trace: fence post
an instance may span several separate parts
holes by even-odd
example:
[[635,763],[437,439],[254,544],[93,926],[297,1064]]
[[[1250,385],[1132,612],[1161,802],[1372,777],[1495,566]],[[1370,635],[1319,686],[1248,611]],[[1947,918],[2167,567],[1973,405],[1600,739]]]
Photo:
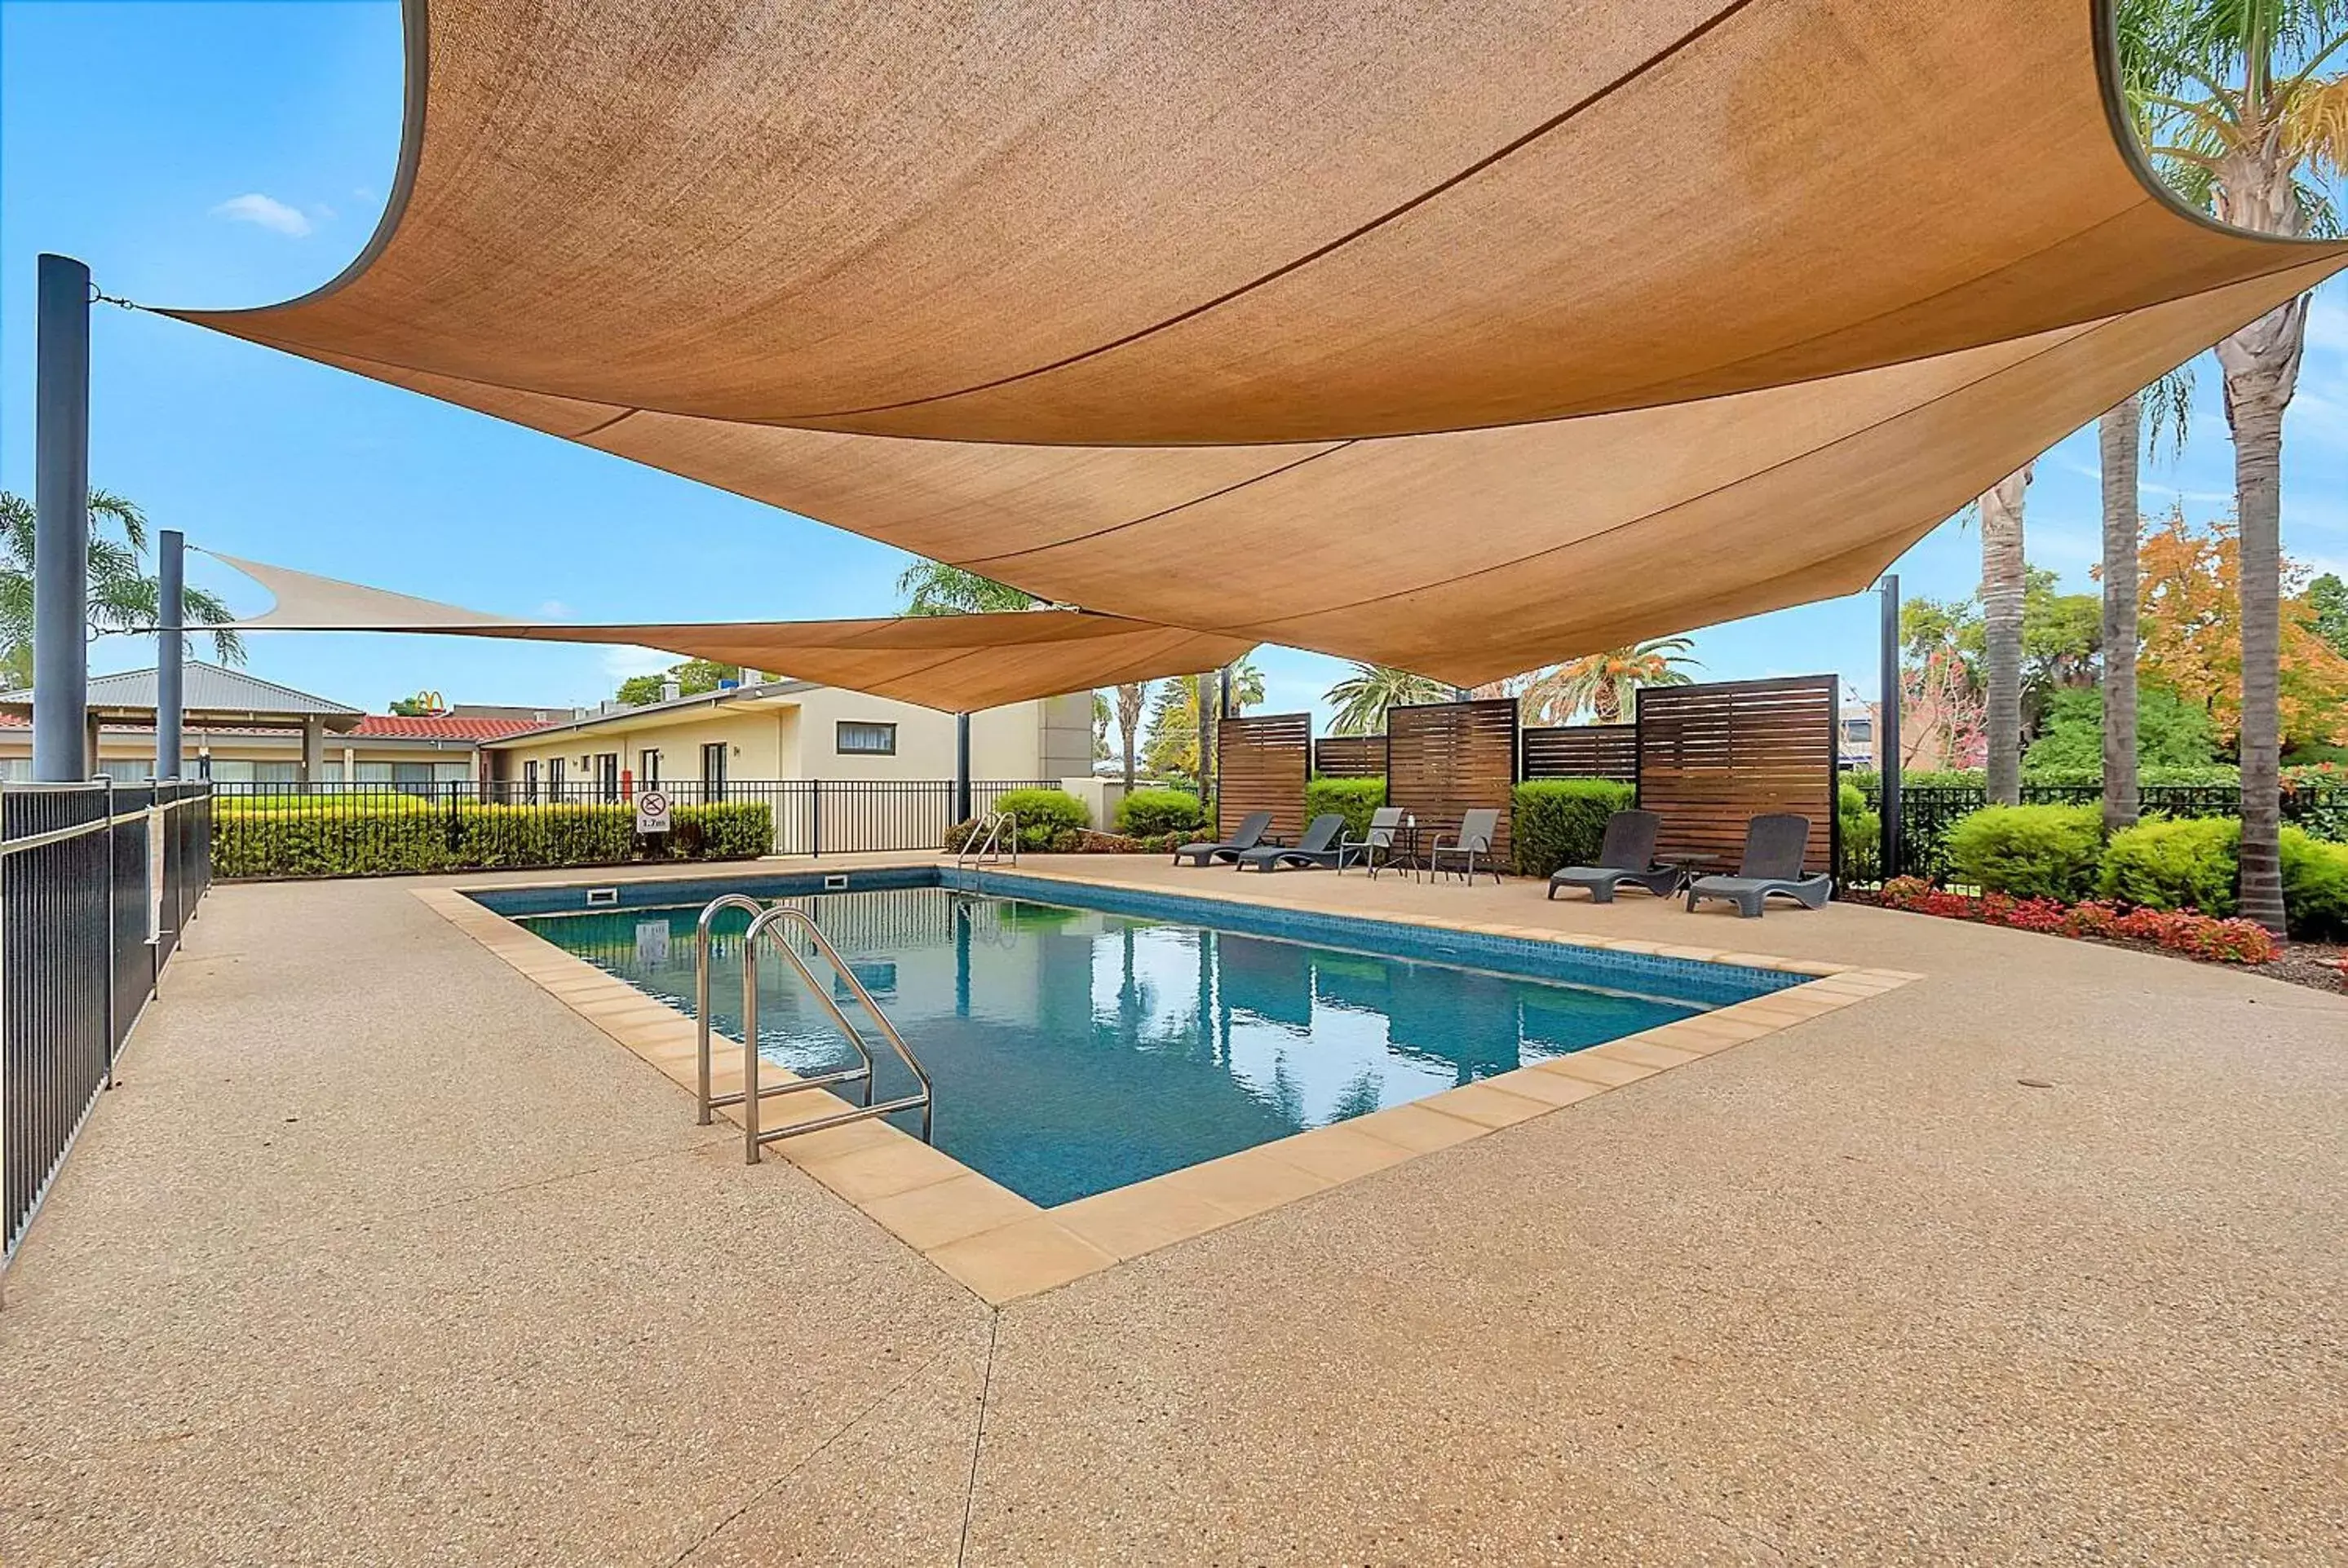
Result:
[[86,753],[88,481],[89,273],[85,263],[45,252],[38,257],[36,288],[33,777],[43,783],[87,780],[95,765]]
[[114,815],[114,782],[110,777],[106,780],[103,810],[107,825],[100,835],[106,861],[104,911],[106,965],[105,1040],[106,1043],[104,1086],[109,1089],[114,1086],[114,1067],[118,1046],[118,966],[116,897],[117,830],[112,822]]
[[1880,659],[1879,715],[1876,730],[1879,754],[1879,878],[1886,882],[1900,874],[1902,801],[1900,715],[1903,692],[1900,679],[1900,581],[1897,573],[1887,573],[1881,581]]
[[971,782],[971,723],[969,712],[958,712],[956,716],[956,764],[952,808],[953,812],[953,823],[969,821],[973,818]]
[[821,780],[810,780],[810,855],[819,857],[822,852],[821,813],[822,784]]

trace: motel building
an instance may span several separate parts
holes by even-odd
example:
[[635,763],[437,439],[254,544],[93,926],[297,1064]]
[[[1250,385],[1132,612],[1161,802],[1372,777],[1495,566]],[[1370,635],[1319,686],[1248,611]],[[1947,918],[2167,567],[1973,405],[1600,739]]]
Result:
[[[955,777],[957,737],[953,714],[809,682],[778,680],[726,688],[633,706],[609,703],[563,721],[485,743],[482,777],[505,799],[616,799],[636,788],[657,785],[697,798],[723,798],[731,783],[813,781],[880,784],[949,780]],[[1093,764],[1091,695],[1085,693],[1018,702],[971,715],[971,777],[987,781],[1090,784]]]

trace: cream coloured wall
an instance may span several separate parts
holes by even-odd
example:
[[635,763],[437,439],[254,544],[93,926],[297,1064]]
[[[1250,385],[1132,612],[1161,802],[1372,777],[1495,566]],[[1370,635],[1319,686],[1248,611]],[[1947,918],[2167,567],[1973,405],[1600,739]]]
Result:
[[532,740],[526,739],[497,747],[500,777],[511,783],[523,778],[526,762],[538,761],[542,775],[549,760],[563,760],[567,783],[579,784],[593,777],[581,761],[602,753],[617,752],[623,770],[640,775],[639,753],[651,748],[660,751],[660,776],[667,783],[697,782],[701,776],[701,747],[720,742],[728,747],[726,769],[729,779],[768,780],[796,776],[782,771],[780,738],[788,709],[768,705],[736,708],[702,707],[633,720],[622,717]]

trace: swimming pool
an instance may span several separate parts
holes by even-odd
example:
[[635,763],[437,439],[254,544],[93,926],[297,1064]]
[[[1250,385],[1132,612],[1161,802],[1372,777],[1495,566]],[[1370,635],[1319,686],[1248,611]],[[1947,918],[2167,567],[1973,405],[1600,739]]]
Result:
[[[808,910],[929,1069],[936,1086],[934,1141],[942,1151],[1043,1207],[1061,1204],[1582,1049],[1798,982],[1800,976],[1196,899],[925,867],[857,876],[848,891],[820,892],[807,876],[627,885],[621,907],[579,912],[579,889],[514,890],[474,897],[639,989],[691,1013],[697,914],[720,891],[793,900]],[[850,1064],[850,1051],[784,964],[761,967],[761,1057],[805,1074]],[[713,1024],[738,1032],[742,913],[727,912],[713,943]],[[910,1091],[902,1066],[883,1058],[876,1097]]]

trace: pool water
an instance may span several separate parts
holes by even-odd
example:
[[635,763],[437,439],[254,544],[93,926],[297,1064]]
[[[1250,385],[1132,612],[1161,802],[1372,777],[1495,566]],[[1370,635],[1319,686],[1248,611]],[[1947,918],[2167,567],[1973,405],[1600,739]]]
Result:
[[[800,898],[935,1081],[934,1142],[948,1153],[1041,1205],[1054,1205],[1688,1017],[1727,997],[1642,994],[1635,988],[1716,993],[1718,982],[1683,983],[1626,968],[1623,987],[1571,984],[1220,929],[1165,917],[921,886]],[[539,935],[685,1012],[693,1010],[696,903],[526,919]],[[762,1058],[804,1074],[852,1064],[853,1053],[778,954],[761,962],[760,1026]],[[743,912],[728,911],[715,924],[712,1022],[738,1038]],[[911,1092],[911,1074],[883,1051],[875,1098]],[[857,1022],[858,1003],[813,962]],[[769,1103],[769,1125],[793,1115],[788,1100]]]

